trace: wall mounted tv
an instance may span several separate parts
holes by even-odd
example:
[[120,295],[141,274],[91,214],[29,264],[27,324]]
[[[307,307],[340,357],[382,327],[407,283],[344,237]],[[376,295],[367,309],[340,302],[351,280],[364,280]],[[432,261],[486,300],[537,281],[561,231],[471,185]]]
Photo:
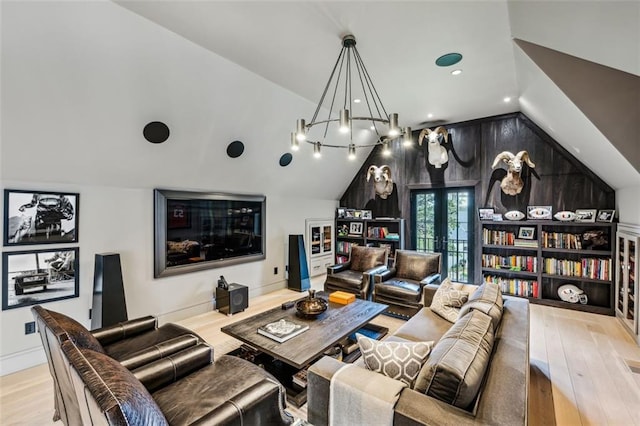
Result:
[[246,195],[205,192],[192,192],[156,189],[154,193],[155,209],[154,215],[155,239],[154,274],[156,278],[265,259],[266,251],[266,197],[261,195]]

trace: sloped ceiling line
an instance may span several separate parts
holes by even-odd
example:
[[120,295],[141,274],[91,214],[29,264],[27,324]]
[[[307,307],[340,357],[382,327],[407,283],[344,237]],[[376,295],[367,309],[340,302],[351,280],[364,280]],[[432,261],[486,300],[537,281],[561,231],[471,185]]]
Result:
[[513,40],[525,53],[583,113],[639,173],[640,171],[640,77],[635,75],[573,56],[519,39]]

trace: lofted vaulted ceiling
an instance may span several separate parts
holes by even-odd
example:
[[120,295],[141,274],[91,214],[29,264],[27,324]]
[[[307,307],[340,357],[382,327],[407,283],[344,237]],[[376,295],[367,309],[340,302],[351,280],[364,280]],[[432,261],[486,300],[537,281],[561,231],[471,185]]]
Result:
[[[361,2],[345,1],[323,2],[299,1],[124,1],[116,3],[316,104],[339,52],[341,36],[350,33],[356,35],[359,50],[388,111],[399,113],[401,124],[416,129],[521,110],[613,188],[640,186],[640,133],[640,3],[636,2],[450,1],[405,2],[389,1]],[[616,89],[620,75],[624,76],[628,93],[624,105],[631,105],[625,117],[617,121],[616,95],[603,96],[607,88]],[[460,52],[465,58],[453,68],[435,66],[436,57],[449,52]],[[574,75],[581,75],[581,85],[573,87],[570,83]],[[588,92],[589,85],[604,86],[605,90]],[[464,71],[458,76],[450,75],[455,67]],[[313,111],[300,111],[300,117],[310,117]],[[609,68],[611,73],[593,72]]]

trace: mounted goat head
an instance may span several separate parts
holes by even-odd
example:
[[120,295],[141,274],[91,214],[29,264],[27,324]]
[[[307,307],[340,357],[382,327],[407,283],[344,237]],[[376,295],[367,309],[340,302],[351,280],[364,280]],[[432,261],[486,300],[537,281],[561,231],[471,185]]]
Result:
[[373,174],[374,180],[374,188],[376,193],[380,198],[385,199],[393,192],[393,182],[391,176],[391,170],[389,166],[385,165],[378,167],[374,165],[371,165],[368,170],[367,175],[367,183]]
[[503,179],[500,186],[505,194],[512,195],[516,195],[520,193],[524,187],[524,183],[520,175],[523,167],[523,161],[530,167],[534,169],[535,165],[531,160],[527,151],[522,150],[515,155],[509,151],[504,151],[497,155],[493,163],[492,168],[495,168],[502,161],[507,164],[508,168],[507,175]]
[[441,144],[440,139],[442,139],[442,143],[446,143],[448,139],[448,132],[444,127],[440,126],[433,130],[427,129],[423,129],[419,135],[418,140],[420,147],[424,138],[426,135],[428,142],[428,162],[438,168],[442,168],[442,165],[448,163],[448,157],[447,150]]

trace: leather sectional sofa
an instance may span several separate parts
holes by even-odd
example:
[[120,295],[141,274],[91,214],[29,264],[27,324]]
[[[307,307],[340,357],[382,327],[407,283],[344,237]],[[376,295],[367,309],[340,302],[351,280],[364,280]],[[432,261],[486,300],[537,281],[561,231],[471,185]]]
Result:
[[[529,382],[529,303],[526,299],[504,296],[499,322],[495,327],[493,318],[480,312],[459,317],[453,324],[444,319],[431,310],[433,296],[438,289],[438,285],[426,285],[424,289],[424,307],[385,341],[410,342],[435,342],[425,366],[432,360],[437,372],[428,382],[428,391],[417,390],[420,374],[413,389],[409,386],[402,390],[393,408],[393,425],[526,425]],[[345,364],[333,358],[324,357],[309,368],[308,374],[308,421],[317,426],[328,425],[330,400],[331,379]],[[471,350],[461,351],[461,347],[470,348],[463,340],[463,331],[475,327],[470,321],[472,314],[485,322],[493,334],[492,349],[482,354],[475,353]],[[379,382],[380,373],[367,370],[361,359],[357,362],[371,379],[361,381],[356,393],[370,399],[372,387]],[[473,389],[473,395],[468,396],[463,408],[454,405],[461,393],[469,393]],[[462,289],[473,294],[477,287],[465,285]],[[446,356],[452,356],[447,362],[442,362]],[[478,360],[483,365],[483,369],[478,369]],[[479,347],[486,342],[480,339]],[[449,397],[452,401],[444,402]]]
[[263,369],[237,357],[223,355],[213,362],[213,349],[188,329],[172,324],[156,327],[156,318],[150,317],[133,320],[92,332],[65,315],[36,306],[32,310],[37,323],[54,381],[56,412],[54,420],[60,419],[66,425],[115,425],[126,424],[165,425],[211,424],[220,425],[250,424],[257,425],[289,425],[293,420],[284,410],[284,390],[281,384]]

